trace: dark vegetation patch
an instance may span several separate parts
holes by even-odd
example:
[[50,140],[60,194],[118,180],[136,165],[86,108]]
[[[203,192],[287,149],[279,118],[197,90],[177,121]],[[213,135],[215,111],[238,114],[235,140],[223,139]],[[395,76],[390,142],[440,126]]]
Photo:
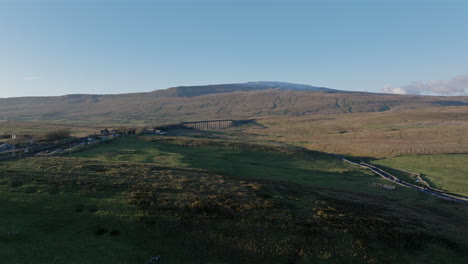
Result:
[[34,186],[27,186],[24,190],[24,192],[29,194],[36,193],[38,190],[38,188]]
[[97,229],[96,227],[95,234],[95,235],[100,236],[106,234],[108,232],[107,228],[99,227]]
[[83,212],[85,208],[86,207],[82,204],[78,204],[75,206],[75,210],[73,211],[78,212]]
[[118,230],[110,230],[109,235],[112,236],[120,236],[120,231]]
[[9,182],[9,186],[15,188],[19,187],[23,185],[23,182],[19,180],[13,179],[15,180],[13,180]]
[[97,206],[95,205],[88,205],[87,209],[89,212],[94,213],[98,211],[99,210]]
[[[384,198],[350,192],[299,185],[294,183],[229,176],[204,170],[163,167],[149,164],[117,163],[108,165],[95,161],[72,158],[50,158],[28,158],[23,163],[11,162],[3,164],[11,173],[0,175],[1,180],[14,190],[11,183],[20,177],[26,184],[36,183],[38,193],[43,192],[47,195],[47,190],[51,185],[67,193],[80,193],[83,197],[106,199],[119,195],[122,205],[137,207],[140,213],[132,216],[133,221],[145,229],[145,239],[153,235],[168,243],[179,243],[179,253],[190,260],[201,263],[217,260],[234,263],[407,263],[415,251],[424,259],[430,259],[435,253],[426,248],[439,248],[449,252],[451,260],[462,257],[468,248],[463,238],[468,234],[465,215],[460,215],[457,220],[440,214],[435,220],[431,211],[414,208],[410,205],[390,203]],[[97,224],[88,231],[99,238],[118,236],[131,231],[123,225],[120,229],[110,224]],[[101,205],[87,202],[74,204],[74,212],[96,212],[101,210]],[[145,247],[152,247],[151,238]],[[73,215],[85,216],[81,213]]]
[[51,194],[58,194],[59,192],[59,186],[55,185],[50,185],[46,187],[48,193]]
[[443,106],[467,106],[468,104],[468,102],[462,101],[456,101],[444,100],[440,100],[438,101],[433,101],[432,103],[436,105]]

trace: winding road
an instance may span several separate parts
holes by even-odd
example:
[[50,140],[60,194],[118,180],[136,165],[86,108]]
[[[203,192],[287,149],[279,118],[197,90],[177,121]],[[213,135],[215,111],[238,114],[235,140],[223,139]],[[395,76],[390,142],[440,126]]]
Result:
[[348,163],[362,167],[366,168],[386,179],[391,181],[397,184],[410,188],[439,197],[445,199],[449,200],[468,204],[468,198],[464,198],[451,195],[434,191],[427,188],[418,186],[405,182],[394,176],[375,166],[362,162],[359,163],[348,160],[340,156],[336,156],[340,159]]

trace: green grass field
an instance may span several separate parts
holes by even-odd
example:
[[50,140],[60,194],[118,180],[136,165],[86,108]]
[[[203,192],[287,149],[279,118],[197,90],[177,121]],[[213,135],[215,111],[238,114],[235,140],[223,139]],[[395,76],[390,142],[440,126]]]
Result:
[[206,142],[193,144],[182,141],[165,140],[161,141],[156,137],[126,137],[117,139],[111,143],[98,146],[72,155],[76,157],[92,159],[108,162],[126,162],[151,163],[164,166],[190,168],[200,168],[227,174],[251,178],[258,178],[287,181],[314,186],[329,187],[346,190],[369,192],[387,194],[377,188],[369,188],[369,183],[386,181],[358,167],[347,164],[330,155],[313,152],[306,154],[283,153],[271,151],[257,151],[251,148],[239,147],[215,146]]
[[468,155],[464,154],[449,154],[445,155],[431,155],[407,156],[384,159],[375,161],[373,163],[398,169],[402,169],[420,173],[432,187],[463,194],[468,196]]

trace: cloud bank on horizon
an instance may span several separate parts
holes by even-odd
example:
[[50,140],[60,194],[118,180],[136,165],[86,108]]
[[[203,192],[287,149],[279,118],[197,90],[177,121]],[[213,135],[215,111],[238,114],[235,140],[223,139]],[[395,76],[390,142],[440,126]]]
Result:
[[434,80],[426,82],[418,81],[413,82],[407,85],[399,87],[395,87],[390,85],[386,85],[382,90],[383,93],[400,94],[419,95],[423,94],[428,95],[468,95],[468,74],[462,74],[454,77],[448,80]]

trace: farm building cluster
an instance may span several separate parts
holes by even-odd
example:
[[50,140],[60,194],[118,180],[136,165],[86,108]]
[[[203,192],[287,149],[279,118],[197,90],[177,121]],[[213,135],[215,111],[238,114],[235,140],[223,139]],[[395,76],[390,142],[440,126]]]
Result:
[[142,133],[145,134],[152,134],[163,135],[167,133],[163,131],[155,128],[144,129],[137,132],[137,129],[133,128],[127,129],[114,129],[110,130],[106,129],[100,131],[100,135],[103,136],[110,136],[129,135],[134,135]]
[[31,137],[27,136],[18,136],[14,134],[12,135],[3,136],[3,139],[7,139],[6,142],[0,142],[0,152],[14,151],[20,148],[26,148],[32,145],[33,145],[34,141]]

